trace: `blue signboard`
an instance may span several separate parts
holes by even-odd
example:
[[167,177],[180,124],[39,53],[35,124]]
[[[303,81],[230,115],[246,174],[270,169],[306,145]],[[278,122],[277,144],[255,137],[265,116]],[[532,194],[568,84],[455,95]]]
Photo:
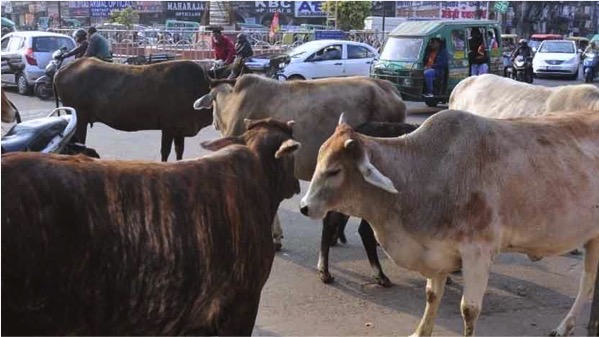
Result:
[[346,38],[345,33],[344,31],[336,30],[315,30],[314,35],[314,39],[316,40],[331,39],[337,39],[341,40]]
[[113,10],[122,10],[128,7],[134,7],[133,1],[90,1],[89,3],[90,13],[92,17],[109,17]]
[[325,17],[328,15],[322,9],[323,1],[295,1],[295,17],[299,18],[300,17]]

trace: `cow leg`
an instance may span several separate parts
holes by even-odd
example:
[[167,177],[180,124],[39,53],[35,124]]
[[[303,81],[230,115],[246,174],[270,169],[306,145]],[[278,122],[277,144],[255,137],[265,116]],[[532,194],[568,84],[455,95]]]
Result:
[[585,243],[584,267],[577,296],[573,305],[569,312],[556,329],[551,332],[550,336],[564,336],[571,335],[575,326],[576,319],[580,314],[583,309],[585,304],[592,299],[598,264],[599,258],[599,236]]
[[416,330],[411,336],[431,336],[433,331],[435,319],[437,314],[440,302],[444,293],[447,275],[439,275],[432,278],[427,279],[426,292],[426,307],[422,318]]
[[474,335],[476,322],[481,311],[483,297],[487,287],[492,257],[491,252],[483,249],[479,246],[475,245],[465,247],[461,252],[462,262],[462,269],[464,284],[464,288],[461,303],[461,310],[464,322],[464,336],[470,336]]
[[175,136],[174,139],[174,143],[176,156],[176,160],[182,160],[184,151],[184,137],[182,136]]
[[275,251],[280,251],[282,247],[281,239],[283,238],[283,233],[278,214],[276,214],[272,225],[272,232],[274,247]]
[[343,221],[347,222],[349,217],[340,213],[334,212],[328,212],[323,221],[323,226],[321,238],[321,246],[318,264],[317,268],[318,268],[321,280],[325,283],[331,283],[334,279],[331,275],[328,268],[329,262],[329,253],[332,240],[336,233],[340,223]]
[[171,151],[173,140],[174,139],[173,135],[168,132],[164,131],[162,131],[161,144],[161,161],[163,162],[167,162]]
[[77,121],[76,130],[74,136],[79,143],[85,144],[86,142],[87,129],[88,125],[88,120],[84,118],[83,119],[83,114],[77,114]]
[[366,220],[362,219],[358,230],[368,257],[369,262],[373,272],[373,276],[377,281],[378,284],[384,287],[390,287],[391,283],[388,277],[384,273],[380,264],[377,251],[377,242],[372,229],[370,225]]

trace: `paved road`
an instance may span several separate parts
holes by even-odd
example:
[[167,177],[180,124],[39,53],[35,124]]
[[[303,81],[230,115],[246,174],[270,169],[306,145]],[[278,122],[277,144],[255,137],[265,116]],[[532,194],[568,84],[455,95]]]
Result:
[[[413,332],[423,311],[425,302],[424,294],[425,280],[417,274],[397,267],[380,251],[383,267],[395,286],[385,289],[376,285],[370,277],[370,270],[357,231],[358,222],[353,218],[346,230],[349,243],[333,248],[331,254],[331,270],[337,281],[330,285],[324,285],[319,280],[316,268],[321,227],[320,223],[305,218],[298,211],[300,195],[282,204],[280,213],[285,235],[283,251],[277,254],[270,278],[263,291],[255,335],[407,335]],[[548,258],[532,263],[524,256],[504,253],[494,263],[477,330],[478,335],[504,336],[509,335],[547,335],[568,311],[576,294],[581,267],[581,257],[570,255]],[[104,159],[137,159],[159,161],[160,132],[152,131],[126,133],[113,130],[101,124],[96,124],[88,133],[88,145],[96,149]],[[460,335],[462,328],[459,306],[462,287],[462,278],[457,276],[454,283],[447,288],[440,309],[435,335]],[[9,89],[9,96],[23,113],[25,119],[41,116],[51,110],[53,102],[43,102],[36,98],[19,96]],[[206,153],[198,147],[201,140],[217,138],[218,134],[209,126],[195,137],[186,139],[185,158],[193,158]],[[577,323],[576,334],[585,335],[589,311],[587,307],[584,318]],[[551,86],[576,82],[538,80],[539,84]],[[421,123],[428,115],[414,115],[409,117],[410,122]],[[422,104],[409,103],[409,108],[423,108]],[[302,183],[302,192],[307,191],[307,183]]]

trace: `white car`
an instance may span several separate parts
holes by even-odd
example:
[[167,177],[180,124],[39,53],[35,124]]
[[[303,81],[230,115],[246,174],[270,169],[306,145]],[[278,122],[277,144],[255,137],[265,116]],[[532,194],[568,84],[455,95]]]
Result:
[[539,46],[533,58],[533,71],[536,76],[543,75],[565,75],[573,79],[577,79],[580,62],[580,58],[577,52],[575,41],[563,40],[544,40]]
[[284,74],[288,80],[307,79],[312,79],[330,77],[363,76],[369,76],[371,64],[378,56],[376,49],[365,43],[341,40],[317,40],[305,43],[287,52],[291,59],[290,63],[284,68]]
[[[1,52],[2,58],[21,58],[24,69],[20,69],[15,72],[2,72],[1,77],[2,83],[15,84],[17,85],[19,93],[25,95],[32,93],[33,86],[36,80],[45,74],[45,68],[52,58],[52,53],[59,49],[64,48],[69,51],[75,48],[76,44],[74,39],[67,35],[46,32],[34,31],[21,31],[8,34],[2,37],[1,42]],[[63,63],[63,66],[72,60],[72,57]]]

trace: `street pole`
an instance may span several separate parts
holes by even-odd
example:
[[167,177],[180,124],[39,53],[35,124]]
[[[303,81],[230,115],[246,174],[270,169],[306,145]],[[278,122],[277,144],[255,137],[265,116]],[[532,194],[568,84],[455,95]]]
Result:
[[62,27],[62,20],[61,5],[61,1],[58,1],[58,26],[60,30]]
[[592,302],[590,318],[588,326],[588,336],[599,336],[599,275],[595,281],[595,285],[593,298]]
[[336,31],[337,29],[337,24],[338,26],[337,20],[338,16],[336,15],[338,15],[337,6],[337,1],[335,1],[335,25],[334,27]]
[[382,2],[382,36],[381,41],[384,41],[385,39],[385,20],[386,16],[385,9],[385,2]]

